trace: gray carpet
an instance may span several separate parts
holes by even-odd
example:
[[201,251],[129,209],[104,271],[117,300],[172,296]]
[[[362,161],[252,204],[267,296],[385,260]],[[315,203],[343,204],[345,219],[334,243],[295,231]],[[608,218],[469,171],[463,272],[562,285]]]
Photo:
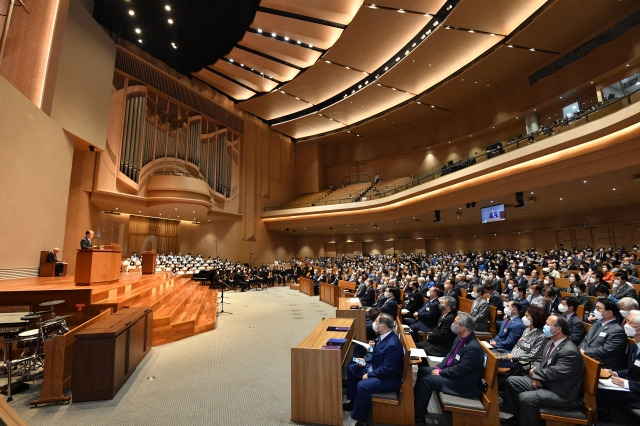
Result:
[[[205,425],[215,424],[236,425],[270,425],[293,424],[290,420],[290,348],[298,345],[323,317],[335,317],[335,308],[287,287],[277,287],[262,291],[225,292],[225,310],[234,313],[219,315],[217,329],[191,338],[153,348],[130,379],[113,400],[31,408],[27,401],[38,397],[39,383],[35,383],[28,391],[15,395],[11,404],[30,425],[74,425],[78,424],[105,425],[151,425],[182,424]],[[345,425],[351,425],[355,422],[345,414]]]

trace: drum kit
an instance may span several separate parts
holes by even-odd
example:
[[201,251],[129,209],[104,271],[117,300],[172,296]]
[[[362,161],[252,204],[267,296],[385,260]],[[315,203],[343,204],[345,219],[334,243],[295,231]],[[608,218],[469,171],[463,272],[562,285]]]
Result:
[[[7,401],[12,401],[12,394],[29,388],[26,380],[35,380],[41,375],[44,362],[44,341],[58,335],[62,335],[69,331],[65,319],[71,315],[57,316],[54,311],[54,307],[65,302],[64,300],[45,301],[38,306],[49,309],[30,313],[0,313],[0,334],[4,341],[4,365],[8,379],[7,385],[0,388],[0,393],[7,394]],[[12,375],[18,375],[22,376],[20,381],[12,384]],[[36,375],[31,373],[39,371]]]

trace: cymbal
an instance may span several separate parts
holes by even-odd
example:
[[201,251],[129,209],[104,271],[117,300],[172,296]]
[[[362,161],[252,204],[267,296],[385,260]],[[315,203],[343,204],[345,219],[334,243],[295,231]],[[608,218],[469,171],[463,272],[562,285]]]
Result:
[[37,319],[41,317],[43,315],[39,313],[33,313],[24,316],[19,319],[24,320],[28,320]]
[[53,306],[61,304],[65,302],[65,300],[52,300],[54,301],[49,301],[41,303],[39,306]]
[[43,325],[46,325],[54,323],[74,315],[75,314],[66,314],[68,315],[58,316],[54,317],[43,322]]
[[66,315],[56,316],[51,319],[52,320],[58,320],[67,318],[74,315],[75,314],[68,314]]
[[41,311],[33,312],[32,315],[39,314],[37,315],[51,314],[51,311],[49,310],[45,310]]

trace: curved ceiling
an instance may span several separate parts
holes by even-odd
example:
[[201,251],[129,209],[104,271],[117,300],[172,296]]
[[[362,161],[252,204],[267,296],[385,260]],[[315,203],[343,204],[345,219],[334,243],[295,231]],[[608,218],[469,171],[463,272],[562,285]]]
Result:
[[[134,18],[140,18],[142,35],[153,35],[139,44],[145,50],[180,71],[188,73],[234,100],[241,109],[263,119],[275,130],[298,141],[346,131],[359,136],[368,130],[366,124],[390,113],[410,116],[413,121],[428,118],[436,111],[451,111],[517,77],[525,76],[547,65],[637,10],[640,2],[629,0],[605,3],[576,0],[494,0],[487,2],[472,0],[260,0],[221,2],[194,0],[187,2],[139,0],[97,0],[95,15],[98,21],[135,43],[138,36],[129,29]],[[173,26],[167,27],[164,4],[169,4],[176,16]],[[176,46],[169,46],[167,34],[175,38]],[[111,21],[105,20],[102,9],[110,11]],[[133,9],[136,15],[123,16]],[[143,22],[147,15],[155,17]]]

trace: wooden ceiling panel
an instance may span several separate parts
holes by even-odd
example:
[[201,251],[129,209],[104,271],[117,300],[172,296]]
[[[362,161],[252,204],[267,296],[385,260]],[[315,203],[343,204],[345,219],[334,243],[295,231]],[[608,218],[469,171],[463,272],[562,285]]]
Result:
[[417,94],[421,93],[454,73],[481,55],[501,40],[501,37],[455,30],[447,30],[440,27],[420,45],[397,65],[387,73],[378,79],[379,83]]
[[262,72],[266,75],[274,78],[279,81],[289,81],[299,73],[299,70],[280,63],[238,48],[234,48],[226,57],[236,62],[241,64],[245,67]]
[[343,32],[342,29],[286,17],[258,12],[251,26],[256,29],[262,29],[264,36],[268,36],[272,33],[282,36],[288,37],[292,40],[298,40],[305,44],[309,44],[324,50],[329,49],[339,38]]
[[297,120],[280,124],[272,125],[273,129],[281,132],[295,139],[302,138],[338,129],[344,127],[342,124],[336,121],[331,121],[329,118],[321,116],[318,114],[313,114]]
[[286,62],[302,68],[306,68],[314,64],[321,55],[321,52],[299,46],[294,44],[286,43],[270,37],[264,37],[258,34],[247,32],[239,44],[240,45],[251,49],[257,51],[266,53],[271,56],[277,58]]
[[286,92],[299,97],[313,104],[318,104],[326,99],[338,94],[363,78],[364,74],[333,64],[329,64],[324,61],[319,61],[318,63],[304,72],[297,78],[286,84],[283,88]]
[[445,24],[460,28],[469,29],[504,35],[508,35],[547,2],[546,0],[521,0],[517,1],[509,0],[494,0],[486,2],[482,2],[481,7],[477,2],[461,1],[452,11],[448,18],[446,19]]
[[354,20],[344,32],[342,36],[323,58],[342,65],[347,65],[362,71],[372,72],[394,55],[401,49],[429,22],[430,18],[421,15],[404,13],[404,14],[389,10],[363,7]]
[[274,81],[255,74],[246,69],[239,68],[236,66],[225,61],[217,61],[211,68],[231,78],[236,81],[254,89],[257,92],[268,92],[274,89],[278,84]]
[[325,115],[349,125],[355,123],[382,112],[390,108],[411,98],[413,96],[407,93],[385,87],[370,84],[367,88],[362,90],[351,96],[321,111]]
[[289,0],[262,0],[259,7],[279,10],[324,20],[344,25],[346,25],[352,20],[354,15],[357,13],[363,2],[362,0],[313,0],[297,1],[293,2]]
[[610,27],[624,18],[640,7],[640,1],[630,0],[605,2],[597,1],[564,0],[553,2],[543,13],[512,38],[511,42],[515,45],[563,53],[567,52],[590,39],[595,35]]
[[205,69],[202,69],[192,74],[194,76],[231,97],[233,98],[242,100],[247,99],[255,95],[255,93],[225,78]]
[[377,0],[374,2],[376,6],[380,6],[399,9],[403,9],[407,11],[412,11],[416,12],[434,14],[438,12],[446,2],[446,0]]
[[387,132],[391,129],[399,129],[403,127],[415,125],[417,123],[434,118],[446,112],[432,108],[426,105],[422,105],[412,102],[385,115],[377,119],[352,128],[351,131],[364,136],[371,136],[383,132]]
[[240,108],[265,120],[269,120],[295,113],[305,109],[310,106],[307,102],[300,100],[296,100],[294,96],[283,93],[279,90],[271,92],[239,104]]
[[537,51],[533,52],[523,49],[509,48],[503,45],[497,48],[492,54],[481,60],[459,75],[426,94],[419,99],[422,102],[451,110],[479,97],[503,84],[525,74],[532,69],[538,68],[553,58],[552,54]]

